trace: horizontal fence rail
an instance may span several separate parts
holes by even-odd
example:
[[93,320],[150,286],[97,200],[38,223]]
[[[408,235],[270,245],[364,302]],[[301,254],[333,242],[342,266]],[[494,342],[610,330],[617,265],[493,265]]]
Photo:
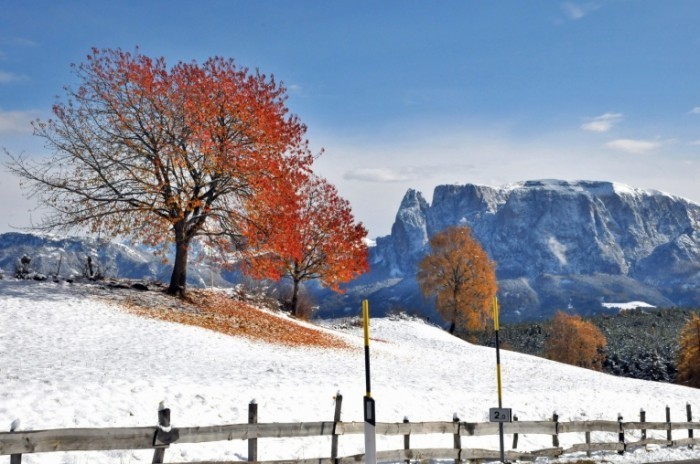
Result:
[[[224,425],[170,428],[169,409],[159,411],[159,427],[81,428],[0,432],[0,455],[11,455],[12,464],[19,463],[23,454],[67,451],[154,450],[154,462],[163,462],[163,454],[170,445],[241,440],[247,440],[249,444],[249,462],[312,464],[350,464],[364,461],[364,454],[342,457],[337,456],[339,436],[364,434],[364,422],[344,422],[340,420],[340,405],[343,396],[338,395],[336,402],[335,421],[284,423],[257,423],[257,404],[250,404],[249,423]],[[513,449],[505,452],[506,460],[534,460],[540,457],[555,457],[570,453],[613,452],[621,453],[649,445],[676,447],[700,445],[700,439],[693,437],[693,432],[700,429],[700,422],[693,422],[689,405],[687,411],[688,422],[672,422],[667,409],[667,422],[646,422],[643,410],[638,421],[625,423],[620,416],[616,422],[603,420],[559,422],[556,412],[550,421],[516,421],[504,424],[504,433],[513,436]],[[472,437],[499,435],[499,424],[494,422],[480,423],[456,421],[412,422],[405,420],[397,423],[376,423],[376,434],[386,436],[404,436],[404,449],[377,451],[377,458],[379,462],[420,461],[434,459],[467,460],[500,459],[500,450],[465,448],[457,437]],[[257,461],[258,439],[277,438],[318,437],[332,436],[331,457],[315,459],[293,459],[277,461]],[[455,448],[410,449],[410,437],[425,434],[447,434],[455,436]],[[550,435],[553,447],[530,451],[516,450],[519,435]],[[559,446],[559,435],[572,433],[585,434],[585,442],[565,447]],[[617,440],[591,442],[591,433],[617,434]],[[648,438],[647,431],[666,431],[666,439]],[[687,437],[673,437],[672,432],[687,431]]]

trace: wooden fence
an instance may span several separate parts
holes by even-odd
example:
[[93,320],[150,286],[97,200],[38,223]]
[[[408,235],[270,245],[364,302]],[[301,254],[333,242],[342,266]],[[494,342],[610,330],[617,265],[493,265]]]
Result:
[[[282,461],[267,461],[266,464],[350,464],[364,461],[364,455],[338,457],[338,441],[342,436],[364,434],[364,422],[344,422],[340,420],[342,396],[337,395],[334,420],[327,422],[277,423],[257,424],[257,406],[254,402],[249,405],[249,421],[245,424],[174,428],[170,426],[170,409],[159,410],[157,427],[101,428],[85,428],[0,432],[0,455],[10,455],[12,464],[21,464],[22,454],[67,451],[95,451],[153,449],[153,463],[162,463],[166,449],[171,445],[237,440],[248,440],[248,462],[258,462],[258,440],[265,438],[281,438],[331,436],[330,457],[311,459],[290,459]],[[639,421],[626,423],[621,416],[615,421],[598,420],[591,421],[559,422],[556,412],[548,421],[518,421],[504,424],[504,433],[512,437],[511,450],[505,452],[506,460],[533,460],[539,457],[557,457],[569,453],[615,452],[621,453],[649,445],[656,445],[673,447],[700,445],[700,439],[693,437],[694,430],[700,429],[700,422],[693,422],[691,408],[688,404],[686,410],[687,422],[671,422],[669,407],[666,407],[666,422],[646,422],[646,413],[641,411]],[[432,459],[448,459],[456,462],[470,460],[500,460],[500,450],[467,448],[462,445],[462,437],[499,435],[499,424],[462,422],[456,416],[453,421],[435,422],[420,422],[376,423],[376,435],[403,436],[403,448],[377,452],[378,462],[422,461]],[[438,449],[411,449],[411,436],[422,434],[449,434],[454,436],[454,447]],[[552,447],[531,451],[517,451],[518,441],[521,435],[550,435]],[[565,448],[558,444],[561,434],[579,434],[585,441]],[[590,438],[593,432],[607,432],[606,436],[616,438],[610,441],[594,442]],[[650,430],[667,431],[664,439],[646,437]]]

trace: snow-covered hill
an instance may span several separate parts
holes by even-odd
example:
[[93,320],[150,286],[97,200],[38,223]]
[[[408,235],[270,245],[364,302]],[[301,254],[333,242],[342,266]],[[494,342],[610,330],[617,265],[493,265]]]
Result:
[[[328,322],[325,330],[347,341],[351,349],[315,349],[277,345],[228,336],[195,327],[141,318],[67,284],[41,283],[0,279],[0,427],[9,428],[14,419],[20,419],[20,430],[77,427],[154,426],[160,400],[171,408],[173,426],[210,425],[247,422],[247,404],[254,399],[259,403],[259,422],[280,422],[333,420],[334,395],[339,391],[344,395],[343,421],[361,421],[365,385],[361,329],[355,324],[340,321]],[[421,321],[402,318],[371,320],[373,389],[378,421],[399,422],[406,416],[412,421],[452,420],[454,412],[465,421],[487,421],[489,408],[497,405],[494,349],[471,345]],[[504,406],[511,407],[521,420],[545,420],[556,410],[561,420],[615,420],[619,412],[627,419],[636,418],[641,407],[647,410],[647,421],[663,421],[665,405],[669,405],[679,421],[688,401],[700,413],[700,390],[609,376],[511,352],[503,352]],[[328,439],[260,439],[259,460],[326,457],[331,445]],[[247,443],[234,441],[213,444],[173,445],[165,452],[168,461],[217,460],[245,460]],[[24,455],[23,463],[81,463],[99,457],[101,463],[149,462],[151,451],[116,451],[108,453],[88,453]],[[638,451],[624,456],[606,455],[607,462],[640,462],[700,457],[700,451],[659,449],[653,452]],[[416,447],[452,447],[452,436],[414,436],[411,444]],[[340,455],[362,453],[362,437],[340,437]],[[549,437],[520,436],[521,450],[551,446]],[[498,437],[464,438],[463,445],[498,448]],[[379,449],[401,448],[402,437],[379,438]],[[562,435],[562,445],[582,438]]]

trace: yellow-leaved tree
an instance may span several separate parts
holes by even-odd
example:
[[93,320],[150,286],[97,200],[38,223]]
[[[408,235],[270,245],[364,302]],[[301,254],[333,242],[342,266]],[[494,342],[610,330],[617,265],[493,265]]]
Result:
[[605,355],[604,351],[607,341],[603,333],[593,324],[583,320],[579,315],[572,315],[559,311],[554,316],[550,333],[545,342],[546,357],[552,360],[594,370],[602,370]]
[[685,385],[693,387],[700,388],[700,317],[695,313],[682,329],[680,336],[678,354],[678,382]]
[[441,317],[450,323],[449,332],[453,334],[457,325],[468,330],[483,330],[490,315],[492,302],[497,290],[495,266],[477,240],[473,238],[470,228],[465,226],[447,228],[430,239],[430,251],[419,264],[417,280],[424,297],[435,297],[436,308]]

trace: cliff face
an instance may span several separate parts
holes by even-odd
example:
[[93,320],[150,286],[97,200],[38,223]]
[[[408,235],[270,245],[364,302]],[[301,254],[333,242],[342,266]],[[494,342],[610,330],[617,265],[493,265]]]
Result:
[[[403,287],[412,289],[413,294],[393,295],[394,306],[411,305],[425,309],[431,303],[420,299],[415,283],[416,265],[427,251],[429,238],[449,226],[463,224],[469,226],[497,266],[501,302],[507,317],[514,319],[535,319],[548,316],[558,309],[574,308],[583,314],[600,310],[604,301],[642,301],[663,306],[700,305],[700,205],[661,192],[640,190],[608,182],[542,180],[524,182],[500,188],[472,185],[446,185],[436,187],[430,206],[417,191],[409,190],[401,204],[390,236],[379,238],[371,256],[371,280],[380,281],[387,276],[404,279]],[[376,300],[382,300],[382,294],[378,292]]]

